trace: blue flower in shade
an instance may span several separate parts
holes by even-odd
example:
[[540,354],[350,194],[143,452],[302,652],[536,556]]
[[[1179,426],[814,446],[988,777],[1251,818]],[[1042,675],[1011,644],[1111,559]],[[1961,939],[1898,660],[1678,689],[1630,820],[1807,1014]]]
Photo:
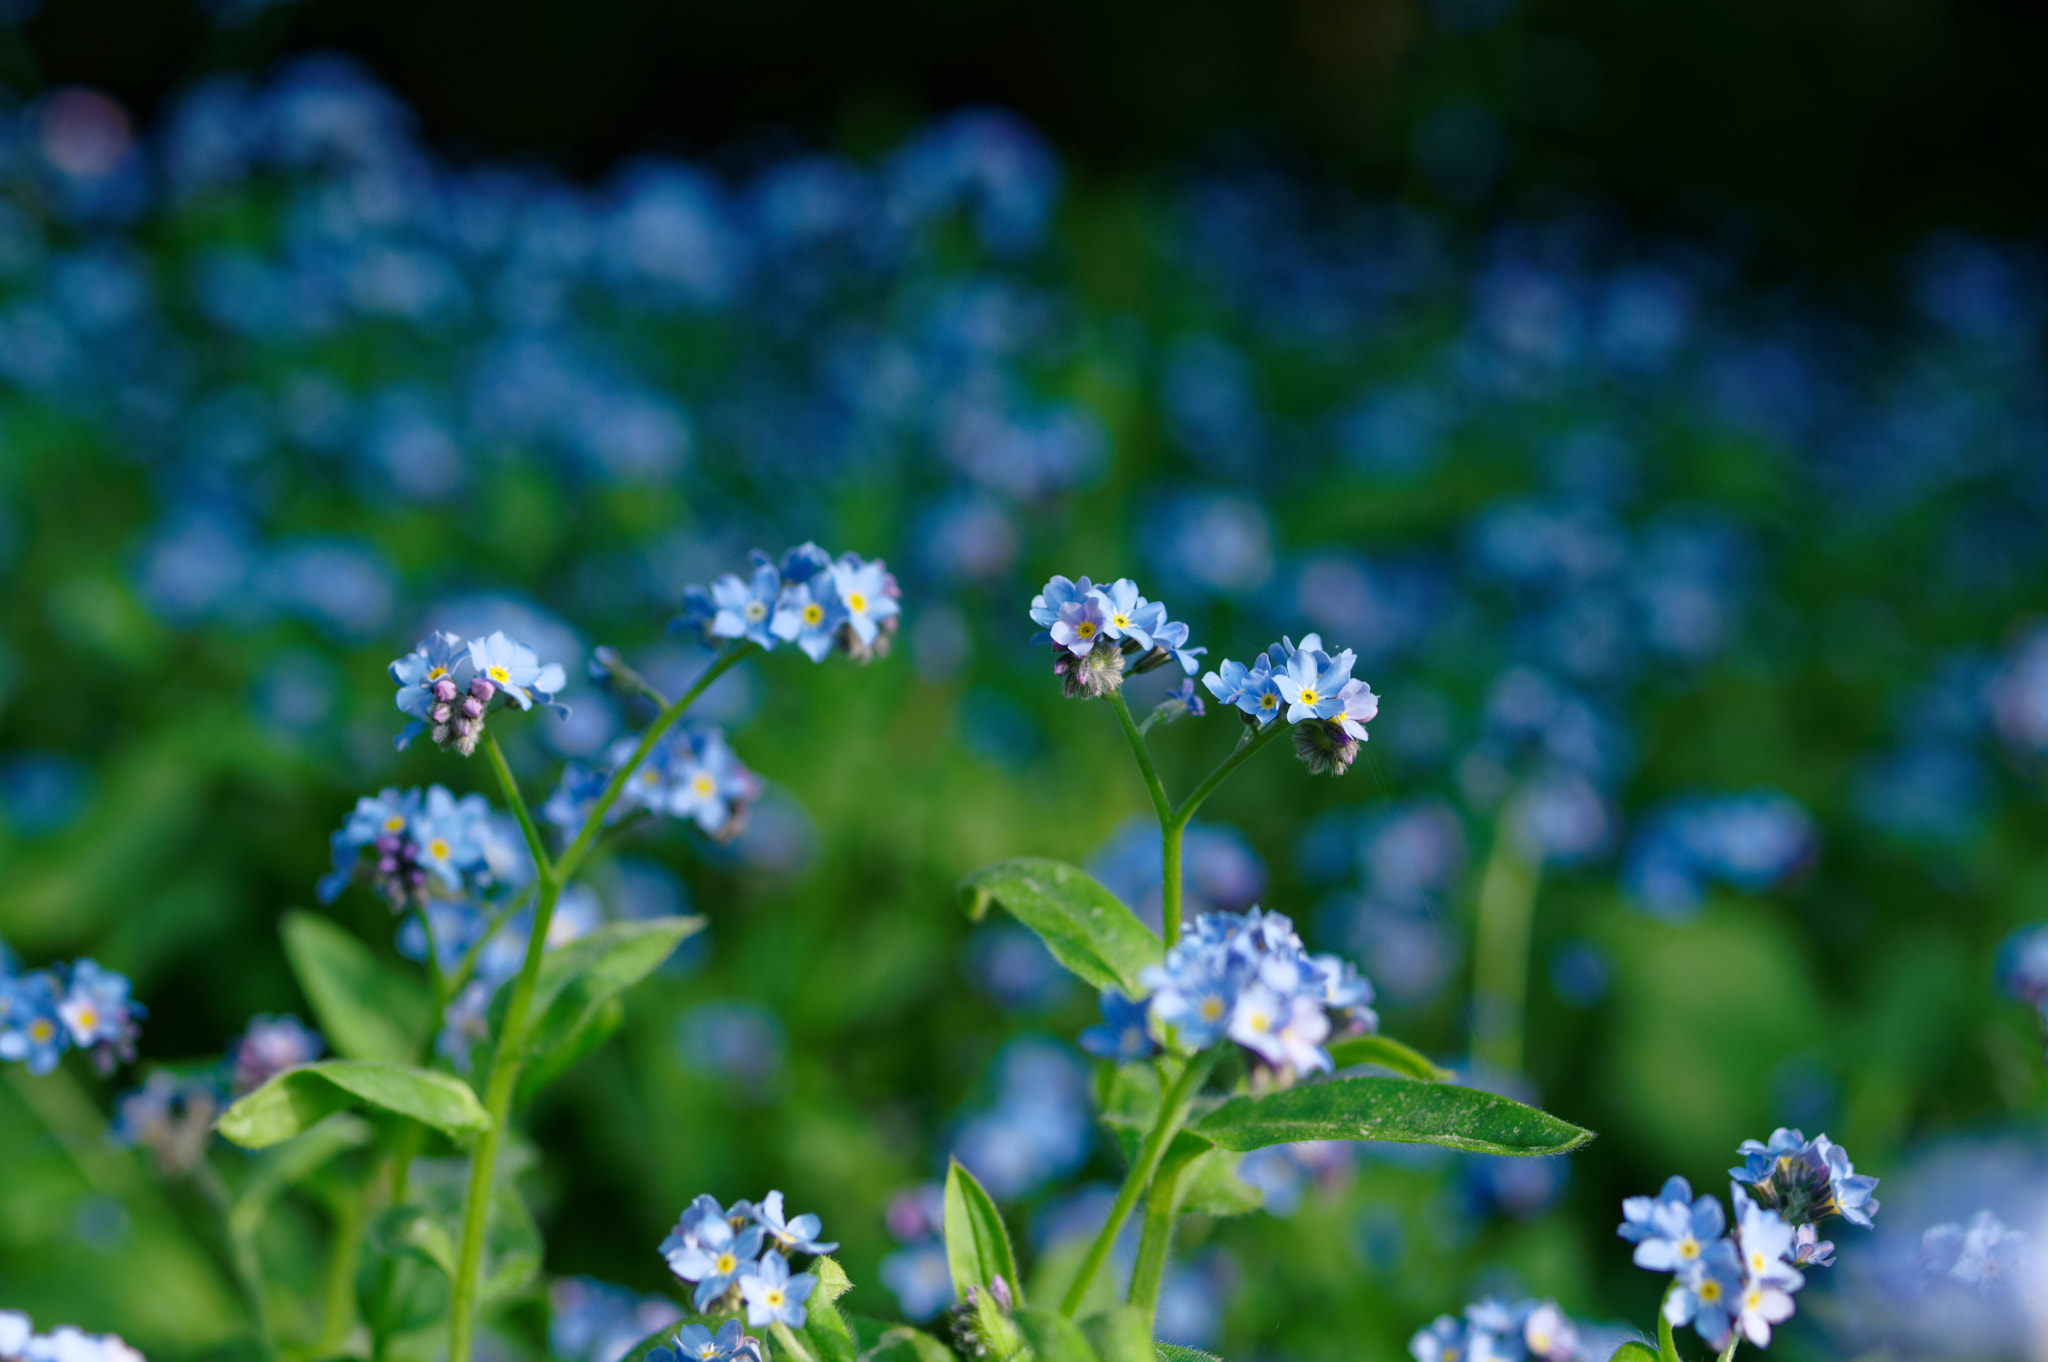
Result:
[[1702,1252],[1691,1272],[1679,1274],[1663,1305],[1664,1316],[1674,1325],[1691,1324],[1701,1338],[1716,1350],[1726,1346],[1742,1306],[1745,1286],[1740,1259],[1733,1244],[1717,1238]]
[[1189,1050],[1201,1050],[1221,1039],[1232,1017],[1240,985],[1237,972],[1224,969],[1207,953],[1176,950],[1169,951],[1164,965],[1147,967],[1139,981],[1152,991],[1150,1007],[1178,1045]]
[[939,1239],[933,1239],[895,1251],[881,1261],[878,1274],[882,1282],[896,1297],[903,1316],[914,1321],[926,1320],[953,1303],[955,1295],[944,1245]]
[[712,638],[711,629],[720,608],[708,589],[698,583],[684,587],[682,594],[682,611],[670,620],[667,627],[668,632],[691,634],[707,642]]
[[805,1303],[816,1288],[818,1279],[810,1273],[791,1275],[787,1262],[778,1254],[772,1252],[763,1255],[753,1275],[742,1277],[739,1284],[746,1305],[748,1323],[757,1328],[780,1322],[792,1328],[803,1328],[807,1317]]
[[1088,597],[1063,604],[1049,631],[1052,642],[1077,656],[1087,656],[1105,636],[1106,615],[1099,593],[1091,593]]
[[821,662],[833,646],[836,632],[847,619],[834,591],[828,589],[822,597],[814,593],[810,583],[798,583],[784,586],[777,600],[770,627],[774,635],[781,640],[794,643],[814,662]]
[[880,560],[865,562],[852,553],[843,555],[832,567],[833,580],[845,627],[850,628],[862,649],[872,647],[886,622],[896,616],[900,610],[895,583]]
[[812,1212],[785,1218],[783,1194],[778,1190],[771,1190],[760,1204],[752,1209],[755,1220],[775,1246],[785,1253],[826,1254],[837,1248],[837,1242],[818,1242],[816,1237],[822,1230],[821,1218]]
[[68,1033],[59,1012],[60,995],[54,978],[40,971],[0,980],[0,1059],[24,1063],[32,1074],[43,1075],[55,1068],[68,1044]]
[[1820,1240],[1815,1226],[1809,1224],[1796,1227],[1792,1262],[1799,1267],[1817,1266],[1828,1267],[1833,1265],[1835,1245],[1830,1241]]
[[1287,712],[1289,722],[1329,718],[1338,711],[1340,692],[1351,679],[1352,656],[1348,650],[1334,659],[1323,653],[1304,648],[1295,652],[1275,675]]
[[73,1046],[95,1049],[95,1061],[104,1069],[110,1069],[114,1058],[131,1059],[138,1021],[147,1011],[130,999],[130,983],[123,975],[102,969],[91,959],[81,959],[72,968],[69,982],[57,1010]]
[[676,817],[693,819],[704,832],[716,838],[738,831],[737,819],[760,792],[759,780],[739,762],[720,730],[706,726],[693,726],[683,735],[687,745],[671,751],[666,811]]
[[1745,1187],[1761,1205],[1775,1209],[1791,1225],[1817,1223],[1835,1215],[1861,1227],[1869,1228],[1880,1205],[1873,1195],[1880,1180],[1855,1173],[1846,1152],[1823,1135],[1808,1142],[1797,1129],[1778,1128],[1767,1143],[1747,1140],[1737,1149],[1745,1161],[1729,1171],[1731,1178]]
[[566,719],[570,710],[552,698],[565,684],[565,671],[558,663],[541,664],[533,649],[510,639],[500,630],[483,639],[471,640],[468,646],[471,664],[479,676],[489,681],[523,710],[531,709],[537,693],[542,702]]
[[1190,632],[1188,624],[1181,621],[1163,620],[1152,632],[1157,646],[1166,650],[1173,659],[1180,665],[1187,676],[1192,677],[1199,667],[1199,658],[1208,652],[1207,646],[1186,647]]
[[1655,1220],[1659,1206],[1674,1206],[1678,1213],[1686,1213],[1694,1201],[1693,1193],[1688,1180],[1681,1176],[1672,1176],[1655,1197],[1637,1196],[1626,1198],[1623,1203],[1624,1221],[1617,1229],[1617,1234],[1628,1242],[1639,1244],[1657,1234]]
[[[1049,631],[1059,618],[1062,608],[1071,603],[1087,599],[1095,587],[1085,575],[1076,582],[1057,575],[1048,581],[1041,593],[1032,600],[1029,617],[1043,629]],[[1050,634],[1041,634],[1032,641],[1041,644],[1050,638]]]
[[1126,1063],[1149,1058],[1158,1048],[1148,1032],[1149,1005],[1143,1001],[1133,1002],[1116,989],[1106,988],[1101,991],[1099,1002],[1103,1021],[1082,1031],[1077,1041],[1084,1052],[1119,1063]]
[[733,1362],[756,1342],[746,1336],[739,1320],[727,1320],[715,1334],[703,1325],[685,1324],[680,1327],[673,1341],[672,1349],[660,1349],[650,1353],[648,1362],[658,1362],[657,1355],[660,1351],[670,1351],[679,1362]]
[[273,1017],[259,1014],[252,1019],[245,1033],[227,1047],[227,1065],[232,1091],[238,1096],[252,1091],[277,1074],[317,1059],[324,1049],[324,1040],[294,1016],[285,1015]]
[[1412,1337],[1409,1344],[1409,1350],[1414,1362],[1471,1362],[1466,1325],[1456,1317],[1446,1314],[1439,1317]]
[[[1689,1206],[1673,1201],[1658,1200],[1650,1214],[1650,1232],[1638,1241],[1632,1258],[1636,1265],[1651,1270],[1678,1273],[1682,1280],[1697,1270],[1710,1248],[1721,1241],[1726,1229],[1725,1214],[1719,1202],[1710,1196],[1700,1196]],[[1672,1190],[1668,1181],[1666,1191]]]
[[[814,542],[807,542],[785,551],[779,563],[779,573],[784,585],[811,583],[822,574],[829,574],[833,563],[829,554]],[[753,556],[757,564],[766,563],[766,556],[757,551]]]
[[[609,782],[609,773],[588,769],[574,762],[565,764],[558,786],[543,803],[541,814],[544,820],[565,831],[578,830]],[[615,823],[630,810],[631,805],[621,797],[607,813],[606,823]]]
[[749,582],[733,574],[722,575],[711,583],[711,593],[717,609],[709,631],[714,637],[729,639],[745,639],[765,649],[772,649],[778,640],[771,627],[781,589],[780,573],[772,564],[763,563],[754,569]]
[[700,1217],[683,1243],[663,1253],[673,1273],[683,1281],[697,1283],[692,1299],[694,1308],[702,1312],[735,1282],[751,1273],[762,1248],[763,1230],[752,1224],[736,1232],[729,1221],[722,1215]]
[[1189,717],[1203,717],[1206,711],[1204,702],[1196,691],[1193,680],[1191,677],[1184,679],[1167,697],[1168,702],[1177,702]]
[[1131,579],[1120,579],[1105,587],[1097,587],[1090,595],[1099,607],[1103,632],[1114,640],[1131,639],[1139,648],[1148,650],[1154,646],[1152,630],[1166,622],[1163,604],[1147,602]]
[[[395,706],[413,720],[393,741],[401,751],[431,722],[429,712],[438,699],[452,700],[467,687],[473,673],[469,645],[454,633],[436,632],[416,646],[415,651],[392,662],[388,671],[398,687]],[[436,684],[445,680],[449,683],[444,696],[436,697]]]

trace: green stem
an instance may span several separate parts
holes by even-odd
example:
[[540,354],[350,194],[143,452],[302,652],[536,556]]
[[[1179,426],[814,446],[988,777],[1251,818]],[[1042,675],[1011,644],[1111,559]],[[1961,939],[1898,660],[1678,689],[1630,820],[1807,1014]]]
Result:
[[781,1349],[796,1362],[813,1362],[810,1352],[805,1348],[788,1326],[778,1320],[769,1326]]
[[1179,941],[1183,911],[1183,864],[1182,847],[1185,825],[1181,820],[1171,819],[1162,825],[1162,940],[1170,947]]
[[1217,1062],[1220,1051],[1215,1047],[1191,1058],[1179,1078],[1163,1096],[1159,1119],[1144,1141],[1105,1222],[1084,1259],[1060,1306],[1062,1315],[1074,1317],[1139,1196],[1151,1182],[1170,1143],[1181,1128],[1202,1085]]
[[1147,1192],[1143,1226],[1127,1303],[1143,1312],[1149,1321],[1156,1312],[1182,1197],[1182,1179],[1190,1164],[1188,1160],[1176,1160],[1161,1167]]
[[[394,1257],[386,1256],[379,1265],[371,1299],[372,1362],[385,1362],[392,1335],[384,1328],[390,1312],[390,1297],[396,1287],[398,1263]],[[392,1206],[404,1204],[408,1193],[410,1166],[419,1149],[422,1128],[413,1122],[401,1123],[393,1143],[389,1184],[385,1205]]]
[[1534,912],[1540,879],[1537,869],[1525,863],[1514,848],[1505,823],[1498,830],[1479,888],[1478,917],[1475,931],[1473,1049],[1474,1057],[1502,1072],[1519,1073],[1523,1064],[1526,999]]
[[561,891],[597,839],[606,815],[631,777],[666,732],[709,685],[753,649],[752,643],[739,642],[715,660],[682,697],[664,709],[642,736],[629,758],[614,772],[569,847],[551,864],[517,783],[490,733],[485,733],[489,755],[535,858],[538,878],[534,918],[524,961],[511,986],[483,1097],[492,1122],[478,1136],[472,1153],[461,1240],[451,1290],[448,1362],[469,1362],[476,1323],[478,1279],[498,1152],[510,1117],[531,1019],[531,1007],[553,913]]
[[[709,686],[757,646],[741,640],[715,660],[682,696],[663,710],[643,734],[633,753],[613,774],[591,810],[577,836],[557,861],[557,873],[563,883],[571,878],[601,832],[605,816],[622,793],[628,780],[667,731]],[[461,1358],[451,1358],[449,1362],[466,1362]]]
[[323,1324],[316,1347],[318,1355],[325,1356],[338,1352],[347,1338],[353,1319],[354,1287],[365,1217],[365,1188],[359,1184],[341,1186],[334,1194],[333,1238],[323,1299]]
[[1203,802],[1241,765],[1283,731],[1290,729],[1290,725],[1276,718],[1253,733],[1241,738],[1237,746],[1190,794],[1173,813],[1172,817],[1184,825],[1190,821]]
[[1173,818],[1173,810],[1145,743],[1142,733],[1134,722],[1120,689],[1110,691],[1106,697],[1115,712],[1140,768],[1159,821],[1163,827]]

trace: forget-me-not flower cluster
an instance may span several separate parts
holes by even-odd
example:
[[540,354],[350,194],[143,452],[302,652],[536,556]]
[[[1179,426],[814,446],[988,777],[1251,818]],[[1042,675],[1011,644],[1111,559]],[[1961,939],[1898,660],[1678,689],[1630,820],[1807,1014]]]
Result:
[[1082,1044],[1089,1052],[1121,1062],[1147,1057],[1159,1043],[1189,1054],[1226,1041],[1242,1046],[1266,1079],[1287,1082],[1302,1074],[1332,1070],[1333,1063],[1323,1044],[1335,1034],[1376,1030],[1373,987],[1351,964],[1332,954],[1309,955],[1288,918],[1253,907],[1246,913],[1211,912],[1192,918],[1161,964],[1146,968],[1139,980],[1151,992],[1134,1002],[1111,990],[1102,995],[1104,1023],[1083,1033]]
[[586,1276],[557,1279],[549,1288],[548,1355],[557,1362],[616,1362],[657,1329],[679,1322],[683,1312],[673,1301],[659,1295],[644,1295],[627,1288]]
[[1261,729],[1283,719],[1292,726],[1296,753],[1315,774],[1343,774],[1357,757],[1359,747],[1369,736],[1365,726],[1378,715],[1379,698],[1367,683],[1352,676],[1358,657],[1349,648],[1332,655],[1324,649],[1320,635],[1308,634],[1298,646],[1288,637],[1255,656],[1250,665],[1227,659],[1201,679],[1218,702],[1237,708],[1248,725]]
[[481,794],[456,796],[439,784],[405,791],[392,787],[362,798],[330,840],[333,870],[318,883],[320,901],[330,904],[354,881],[362,878],[386,898],[395,912],[415,910],[434,900],[463,900],[494,896],[525,881],[522,856],[497,827],[495,812]]
[[134,1058],[134,1044],[147,1009],[131,998],[128,978],[104,968],[88,958],[20,973],[0,972],[0,1060],[23,1063],[33,1075],[52,1071],[67,1050],[86,1051],[102,1074]]
[[144,1362],[143,1354],[113,1334],[90,1335],[73,1326],[60,1326],[46,1334],[35,1333],[31,1317],[20,1311],[0,1310],[0,1362]]
[[[731,841],[744,829],[746,814],[762,793],[761,780],[741,763],[719,728],[704,723],[672,726],[633,773],[606,814],[607,823],[616,823],[639,811],[693,821],[704,833],[718,841]],[[572,835],[582,824],[611,779],[611,772],[570,763],[542,809],[542,817]],[[607,754],[614,769],[626,763],[639,741],[628,736],[615,742]]]
[[1053,668],[1069,698],[1099,697],[1120,689],[1126,676],[1140,674],[1174,661],[1191,677],[1206,647],[1188,647],[1189,626],[1169,618],[1163,602],[1147,600],[1130,578],[1098,586],[1084,576],[1075,581],[1056,574],[1030,603],[1030,618],[1042,630],[1032,641],[1053,646]]
[[1577,1322],[1563,1312],[1554,1300],[1525,1299],[1514,1303],[1488,1297],[1467,1306],[1462,1316],[1442,1315],[1411,1337],[1408,1350],[1415,1362],[1608,1362],[1620,1345],[1636,1336],[1625,1327]]
[[835,649],[863,663],[887,653],[899,626],[901,590],[881,559],[868,561],[849,551],[835,560],[813,542],[788,549],[778,561],[759,550],[752,551],[749,575],[724,574],[708,586],[690,585],[683,592],[683,610],[671,623],[670,630],[695,634],[708,644],[745,641],[769,651],[784,643],[794,644],[815,663]]
[[557,663],[542,663],[533,649],[500,631],[466,640],[453,633],[435,632],[389,666],[391,678],[398,686],[395,705],[412,719],[393,741],[401,751],[425,729],[437,745],[469,757],[483,736],[486,718],[494,704],[528,710],[540,703],[566,720],[570,709],[553,698],[566,684],[565,670]]
[[[723,1210],[715,1198],[702,1194],[687,1208],[659,1249],[673,1274],[693,1286],[692,1307],[701,1315],[716,1315],[744,1309],[748,1326],[803,1328],[807,1318],[806,1303],[819,1284],[815,1273],[791,1273],[790,1255],[824,1255],[838,1244],[819,1240],[823,1224],[815,1214],[787,1215],[782,1192],[773,1190],[759,1203],[740,1201]],[[759,1344],[744,1335],[737,1320],[730,1320],[714,1336],[702,1326],[687,1326],[675,1343],[681,1358],[729,1359],[744,1356]]]
[[1635,1245],[1634,1262],[1645,1269],[1673,1274],[1661,1310],[1672,1325],[1690,1325],[1711,1348],[1722,1350],[1738,1335],[1758,1348],[1769,1345],[1773,1328],[1794,1315],[1793,1295],[1806,1284],[1800,1268],[1832,1266],[1835,1245],[1818,1238],[1819,1226],[1833,1217],[1868,1228],[1877,1209],[1875,1178],[1855,1174],[1846,1154],[1824,1136],[1809,1141],[1797,1130],[1778,1129],[1767,1142],[1745,1141],[1739,1150],[1745,1162],[1731,1170],[1732,1227],[1720,1203],[1710,1196],[1694,1197],[1688,1181],[1674,1175],[1656,1195],[1626,1198],[1619,1236]]

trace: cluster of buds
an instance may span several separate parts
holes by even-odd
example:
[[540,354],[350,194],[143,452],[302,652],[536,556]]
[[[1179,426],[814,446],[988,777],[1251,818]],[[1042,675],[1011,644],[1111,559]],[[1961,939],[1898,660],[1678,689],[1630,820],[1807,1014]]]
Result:
[[394,740],[401,751],[424,729],[438,746],[466,757],[473,754],[483,735],[486,715],[499,698],[526,711],[539,701],[566,719],[569,710],[552,698],[565,682],[564,668],[556,664],[541,664],[534,650],[499,633],[465,641],[457,634],[436,632],[421,642],[414,651],[392,662],[388,671],[399,687],[395,705],[414,720]]
[[1133,581],[1125,578],[1098,588],[1085,577],[1075,580],[1055,575],[1031,603],[1030,616],[1044,630],[1033,641],[1052,644],[1054,674],[1060,678],[1067,699],[1098,698],[1119,690],[1126,676],[1141,674],[1175,660],[1192,676],[1204,647],[1188,648],[1189,627],[1183,622],[1169,620],[1164,603],[1145,599]]
[[1015,1302],[1008,1285],[1000,1275],[991,1278],[986,1288],[967,1287],[963,1299],[949,1310],[947,1317],[948,1330],[956,1353],[972,1362],[1016,1356],[1021,1347],[1021,1337],[1010,1317]]

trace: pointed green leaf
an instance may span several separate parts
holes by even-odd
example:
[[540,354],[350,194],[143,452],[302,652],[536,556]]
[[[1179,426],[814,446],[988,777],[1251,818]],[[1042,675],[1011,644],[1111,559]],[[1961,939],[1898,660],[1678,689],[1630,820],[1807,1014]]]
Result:
[[285,953],[318,1026],[339,1057],[408,1064],[417,1060],[430,1019],[431,1001],[418,978],[381,962],[367,946],[329,919],[296,909],[285,915],[280,930]]
[[828,1256],[820,1256],[813,1259],[807,1270],[818,1277],[819,1284],[812,1298],[835,1302],[851,1290],[852,1284],[844,1270],[834,1259]]
[[1007,1231],[995,1204],[971,1173],[955,1160],[949,1166],[944,1195],[944,1235],[950,1272],[958,1300],[965,1300],[970,1286],[985,1294],[991,1281],[1000,1276],[1010,1289],[1015,1307],[1025,1304],[1021,1282]]
[[1144,992],[1136,980],[1139,972],[1163,958],[1163,945],[1110,891],[1077,867],[1044,858],[1018,858],[987,867],[968,877],[960,886],[961,901],[970,918],[979,922],[991,904],[999,902],[1016,918],[1039,935],[1062,965],[1096,988],[1116,987],[1134,998]]
[[[895,1327],[883,1333],[874,1347],[861,1354],[860,1362],[959,1362],[954,1354],[935,1337],[911,1327]],[[637,1357],[632,1362],[641,1362]]]
[[664,917],[607,924],[579,939],[549,952],[543,959],[531,1005],[537,1020],[531,1032],[518,1100],[527,1102],[550,1080],[607,1038],[606,1006],[661,965],[681,942],[704,925],[702,917]]
[[1659,1353],[1643,1342],[1632,1340],[1621,1344],[1608,1362],[1660,1362]]
[[1184,1346],[1162,1343],[1155,1344],[1157,1362],[1223,1362],[1220,1358],[1213,1354]]
[[1132,1307],[1124,1306],[1106,1311],[1083,1322],[1082,1328],[1101,1362],[1157,1362],[1150,1322],[1144,1313]]
[[1225,1150],[1212,1148],[1200,1154],[1182,1175],[1180,1208],[1183,1213],[1219,1217],[1244,1215],[1262,1209],[1264,1202],[1264,1193],[1238,1176],[1237,1167],[1240,1155]]
[[458,1141],[466,1141],[491,1125],[491,1118],[467,1084],[445,1073],[368,1060],[331,1060],[286,1070],[232,1105],[218,1120],[215,1127],[230,1141],[248,1148],[266,1148],[298,1135],[339,1110],[356,1109],[405,1117],[433,1128]]
[[1079,1326],[1065,1316],[1054,1311],[1042,1309],[1027,1309],[1016,1312],[1015,1322],[1038,1362],[1099,1362],[1094,1349]]
[[1382,1035],[1369,1034],[1345,1038],[1330,1044],[1327,1048],[1336,1068],[1340,1070],[1363,1064],[1375,1064],[1411,1078],[1435,1082],[1446,1081],[1454,1077],[1452,1071],[1439,1067],[1418,1051]]
[[1195,1122],[1193,1132],[1224,1149],[1244,1152],[1272,1145],[1317,1140],[1378,1140],[1435,1144],[1478,1153],[1544,1156],[1566,1152],[1591,1141],[1593,1133],[1511,1099],[1469,1088],[1390,1077],[1344,1077],[1295,1087],[1258,1097],[1237,1097]]

